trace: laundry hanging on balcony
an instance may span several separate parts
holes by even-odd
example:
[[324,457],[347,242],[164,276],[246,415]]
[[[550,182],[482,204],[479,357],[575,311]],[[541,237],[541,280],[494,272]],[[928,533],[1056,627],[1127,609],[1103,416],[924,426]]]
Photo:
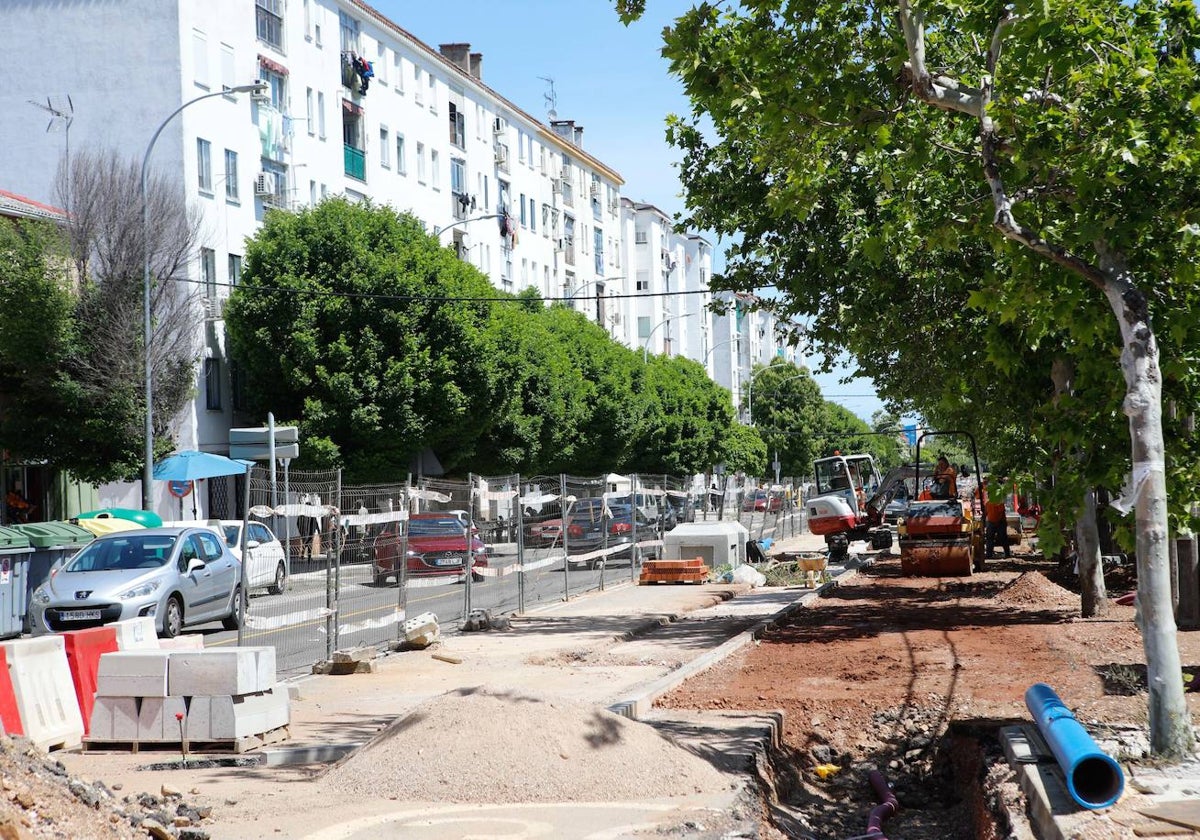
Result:
[[282,160],[284,149],[284,119],[282,114],[272,106],[264,103],[259,105],[257,112],[257,120],[262,150],[262,156],[270,160]]
[[356,73],[360,79],[360,87],[359,91],[360,95],[366,95],[368,88],[370,79],[374,77],[374,72],[371,63],[363,57],[354,55],[352,58],[352,65]]

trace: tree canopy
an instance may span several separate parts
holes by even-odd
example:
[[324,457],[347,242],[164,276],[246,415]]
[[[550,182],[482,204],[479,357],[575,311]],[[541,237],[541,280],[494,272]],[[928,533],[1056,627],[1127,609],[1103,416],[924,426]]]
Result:
[[[969,413],[997,438],[1010,432],[1082,485],[1133,470],[1136,480],[1139,587],[1149,670],[1164,676],[1150,699],[1151,741],[1156,752],[1179,755],[1192,745],[1180,688],[1165,561],[1167,476],[1195,469],[1166,459],[1160,409],[1163,390],[1189,413],[1197,407],[1197,324],[1191,313],[1200,296],[1195,269],[1200,229],[1200,17],[1192,0],[1052,0],[1041,2],[867,2],[744,0],[736,5],[697,3],[666,32],[664,51],[694,107],[691,116],[670,118],[667,135],[682,151],[688,225],[734,237],[723,287],[744,290],[771,282],[781,290],[780,310],[812,317],[814,342],[853,351],[873,377],[894,366],[891,395],[910,394],[908,406],[951,420],[967,402],[994,414]],[[894,320],[874,317],[876,347],[850,323],[864,324],[871,302]],[[1069,388],[1054,387],[1054,360],[1076,371]],[[1124,422],[1130,451],[1119,457],[1107,441]],[[642,0],[617,0],[618,11],[628,22],[644,8]],[[1079,433],[1091,421],[1104,431],[1088,441]],[[957,371],[953,354],[942,351],[949,335],[956,339]],[[1017,376],[1031,393],[1015,394]]]

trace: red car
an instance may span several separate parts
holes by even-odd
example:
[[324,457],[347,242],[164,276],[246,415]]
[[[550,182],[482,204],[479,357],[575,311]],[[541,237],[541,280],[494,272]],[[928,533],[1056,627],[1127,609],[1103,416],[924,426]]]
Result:
[[[374,538],[372,549],[373,579],[376,584],[384,584],[390,577],[399,581],[399,555],[403,547],[406,555],[406,574],[412,576],[461,575],[465,569],[467,550],[467,520],[463,514],[455,512],[413,514],[408,521],[407,544],[399,532],[399,523],[389,525]],[[471,549],[473,553],[473,579],[480,580],[482,576],[476,569],[488,567],[487,546],[478,536],[478,528],[471,531]]]
[[782,497],[777,494],[773,494],[763,490],[760,490],[746,496],[743,505],[743,510],[748,511],[757,511],[776,512],[782,509]]

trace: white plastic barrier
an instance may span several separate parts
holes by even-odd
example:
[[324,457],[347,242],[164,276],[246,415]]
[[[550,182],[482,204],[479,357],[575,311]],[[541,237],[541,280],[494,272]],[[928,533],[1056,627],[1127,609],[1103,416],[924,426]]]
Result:
[[41,749],[47,750],[53,747],[74,747],[82,742],[83,724],[62,636],[51,635],[35,638],[14,640],[3,643],[15,696],[25,735]]
[[204,649],[204,638],[202,635],[194,634],[167,638],[159,639],[159,645],[160,649],[169,650],[197,650]]

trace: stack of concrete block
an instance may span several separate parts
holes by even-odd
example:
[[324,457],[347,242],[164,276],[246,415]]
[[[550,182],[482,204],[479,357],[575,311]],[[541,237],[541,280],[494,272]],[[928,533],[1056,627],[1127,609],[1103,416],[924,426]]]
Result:
[[289,692],[276,682],[274,647],[245,647],[223,649],[132,651],[106,653],[101,657],[96,701],[92,714],[89,743],[118,742],[141,743],[217,742],[230,741],[263,734],[287,725],[290,720]]

